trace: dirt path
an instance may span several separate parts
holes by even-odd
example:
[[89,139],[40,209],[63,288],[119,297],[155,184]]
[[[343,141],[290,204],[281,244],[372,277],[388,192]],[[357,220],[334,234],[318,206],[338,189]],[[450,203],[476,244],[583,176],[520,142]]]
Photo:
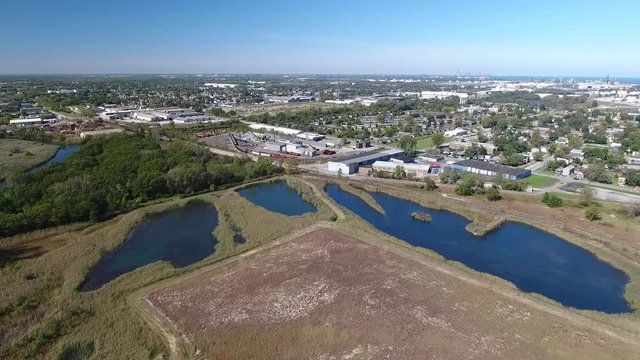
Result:
[[302,182],[309,186],[313,190],[314,194],[326,204],[336,215],[340,219],[344,219],[345,215],[341,208],[333,202],[327,199],[323,191],[319,190],[312,182],[305,180],[301,178],[297,178]]

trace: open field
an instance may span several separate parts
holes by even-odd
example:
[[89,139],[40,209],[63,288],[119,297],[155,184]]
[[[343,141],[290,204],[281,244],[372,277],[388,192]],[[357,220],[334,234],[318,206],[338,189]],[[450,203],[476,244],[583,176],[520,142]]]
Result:
[[444,271],[435,271],[424,263],[425,259],[401,248],[390,251],[375,240],[366,242],[329,228],[322,227],[239,260],[205,269],[153,292],[146,297],[146,303],[164,315],[164,319],[178,328],[208,358],[278,358],[287,359],[310,358],[330,359],[334,358],[473,359],[541,359],[552,358],[575,359],[631,359],[639,343],[590,328],[590,322],[564,318],[495,292],[492,288],[470,284]]
[[[141,359],[194,354],[195,349],[151,310],[140,299],[151,291],[176,286],[207,271],[216,280],[218,272],[237,265],[240,274],[272,249],[277,253],[298,242],[295,238],[314,229],[331,227],[340,232],[337,242],[325,237],[307,242],[305,246],[318,246],[317,250],[291,252],[291,262],[281,262],[282,287],[297,280],[288,281],[286,276],[301,275],[298,281],[323,281],[344,287],[336,296],[360,293],[367,282],[372,285],[368,288],[399,299],[393,306],[375,310],[411,325],[399,329],[386,322],[385,317],[365,318],[356,300],[345,297],[339,316],[331,317],[321,304],[310,313],[327,316],[258,328],[223,328],[236,336],[220,347],[227,350],[237,345],[236,353],[250,352],[263,345],[266,351],[284,351],[286,341],[295,345],[283,357],[298,358],[305,345],[320,358],[355,354],[352,358],[380,357],[390,350],[383,346],[376,348],[374,342],[388,339],[400,348],[417,339],[439,339],[436,344],[421,344],[418,348],[426,352],[407,354],[409,358],[425,354],[455,357],[498,358],[520,350],[530,358],[597,358],[607,346],[615,350],[601,357],[632,358],[629,338],[640,339],[640,324],[637,313],[617,316],[567,309],[547,299],[522,293],[506,282],[486,274],[475,272],[458,263],[450,262],[425,249],[419,249],[376,230],[362,220],[338,206],[323,193],[322,188],[329,181],[352,187],[355,194],[378,190],[419,202],[426,206],[460,213],[484,229],[492,226],[491,220],[510,219],[531,223],[586,248],[628,273],[631,281],[625,295],[637,307],[640,291],[640,264],[639,221],[624,218],[614,204],[603,203],[601,207],[605,218],[597,223],[584,220],[584,211],[568,200],[565,209],[548,209],[534,196],[503,192],[504,200],[493,204],[480,197],[459,197],[452,194],[452,188],[442,186],[438,191],[428,192],[395,182],[344,180],[314,176],[285,176],[286,181],[319,209],[317,213],[289,218],[254,205],[231,189],[184,199],[165,199],[107,221],[95,224],[77,224],[1,239],[0,245],[0,332],[0,358],[53,358],[76,349],[92,349],[95,359],[132,358]],[[215,253],[200,262],[181,269],[175,269],[166,262],[154,263],[122,276],[97,291],[81,293],[76,290],[87,272],[105,252],[119,246],[134,227],[150,215],[183,205],[194,198],[212,202],[218,210],[219,224],[214,233],[219,240]],[[450,294],[441,288],[416,284],[393,275],[403,269],[411,269],[455,292]],[[445,330],[429,323],[424,324],[411,313],[401,310],[421,305],[429,318],[444,319],[452,328]],[[497,309],[517,314],[529,312],[532,320],[522,322],[496,315]],[[324,287],[320,295],[312,290],[301,292],[300,301],[330,293],[333,287]],[[398,288],[386,289],[377,274],[397,282]],[[368,338],[369,327],[406,335],[406,339],[376,331]],[[450,350],[439,347],[451,339],[466,340]],[[248,241],[241,245],[234,244],[233,237],[238,229]],[[348,332],[346,320],[339,322],[337,318],[344,315],[345,319],[354,318],[354,332]],[[244,291],[258,291],[259,280],[268,278],[254,278],[255,289],[237,284]],[[486,350],[497,343],[501,343],[497,355]],[[306,268],[321,275],[320,280],[305,273]],[[578,349],[575,355],[567,353],[569,343]],[[285,337],[268,340],[269,331]],[[205,349],[194,335],[193,340],[199,350]],[[335,321],[331,327],[323,326],[322,320]],[[375,262],[387,265],[391,274]],[[240,342],[246,335],[252,340]]]
[[30,141],[13,139],[0,139],[0,179],[4,178],[10,173],[16,171],[25,171],[46,161],[54,155],[58,148],[58,146],[50,144],[44,144]]
[[525,179],[530,186],[537,188],[542,188],[550,186],[556,183],[556,180],[552,178],[540,175],[533,174]]
[[[74,349],[92,349],[95,353],[93,359],[155,359],[160,355],[169,353],[168,346],[126,299],[133,292],[148,285],[243,253],[287,234],[306,228],[319,221],[330,220],[336,216],[306,180],[288,179],[299,191],[308,192],[302,195],[318,206],[318,212],[295,217],[290,217],[270,212],[247,201],[231,189],[184,199],[175,198],[147,206],[98,224],[76,224],[0,239],[0,313],[0,358],[12,359],[55,358]],[[218,240],[215,253],[199,262],[178,270],[162,260],[126,274],[95,291],[82,293],[77,291],[89,269],[96,264],[104,253],[121,245],[131,230],[151,215],[184,205],[194,199],[212,202],[218,210],[219,224],[214,233]],[[234,245],[235,229],[240,230],[247,242],[241,245]]]

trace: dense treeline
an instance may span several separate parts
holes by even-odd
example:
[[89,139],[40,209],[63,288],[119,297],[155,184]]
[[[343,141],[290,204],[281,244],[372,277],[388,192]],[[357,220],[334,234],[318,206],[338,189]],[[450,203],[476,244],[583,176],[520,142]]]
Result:
[[0,190],[0,236],[6,236],[36,229],[82,221],[96,221],[133,208],[146,201],[176,194],[189,194],[209,189],[215,189],[247,180],[282,172],[282,168],[267,158],[254,162],[247,158],[219,157],[215,156],[201,146],[185,142],[173,142],[161,143],[147,138],[125,135],[107,138],[95,138],[88,141],[80,151],[63,162],[30,174],[15,173],[8,176],[9,187]]

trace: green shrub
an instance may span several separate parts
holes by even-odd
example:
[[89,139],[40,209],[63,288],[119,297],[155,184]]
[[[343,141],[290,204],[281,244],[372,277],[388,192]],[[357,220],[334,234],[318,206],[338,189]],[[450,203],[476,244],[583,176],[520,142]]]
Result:
[[432,191],[438,189],[438,187],[436,183],[433,179],[429,178],[428,178],[425,180],[424,189],[428,191]]
[[470,196],[476,194],[480,194],[484,193],[484,183],[482,179],[478,176],[474,174],[470,173],[465,173],[461,181],[456,188],[455,191],[456,194],[464,196]]
[[599,220],[602,218],[599,207],[595,205],[589,205],[585,210],[585,216],[588,220],[593,221]]
[[552,208],[557,208],[562,207],[563,203],[563,200],[557,195],[552,193],[546,192],[545,192],[544,196],[543,194],[542,202],[548,206]]
[[94,342],[86,340],[70,343],[71,344],[66,344],[60,352],[56,357],[57,360],[86,360],[90,359],[93,355],[94,351]]
[[502,199],[502,197],[498,188],[494,187],[493,187],[486,191],[486,193],[487,199],[490,201],[498,201]]

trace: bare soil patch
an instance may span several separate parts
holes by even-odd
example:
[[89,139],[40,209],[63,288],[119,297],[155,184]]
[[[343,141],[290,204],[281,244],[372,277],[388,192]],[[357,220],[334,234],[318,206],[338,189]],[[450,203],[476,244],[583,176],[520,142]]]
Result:
[[501,294],[491,287],[476,286],[446,273],[437,271],[397,252],[349,236],[335,230],[326,228],[310,232],[292,240],[197,274],[149,294],[145,299],[180,331],[190,338],[205,358],[226,359],[299,359],[303,358],[326,359],[548,359],[632,359],[637,353],[637,345],[547,312]]

